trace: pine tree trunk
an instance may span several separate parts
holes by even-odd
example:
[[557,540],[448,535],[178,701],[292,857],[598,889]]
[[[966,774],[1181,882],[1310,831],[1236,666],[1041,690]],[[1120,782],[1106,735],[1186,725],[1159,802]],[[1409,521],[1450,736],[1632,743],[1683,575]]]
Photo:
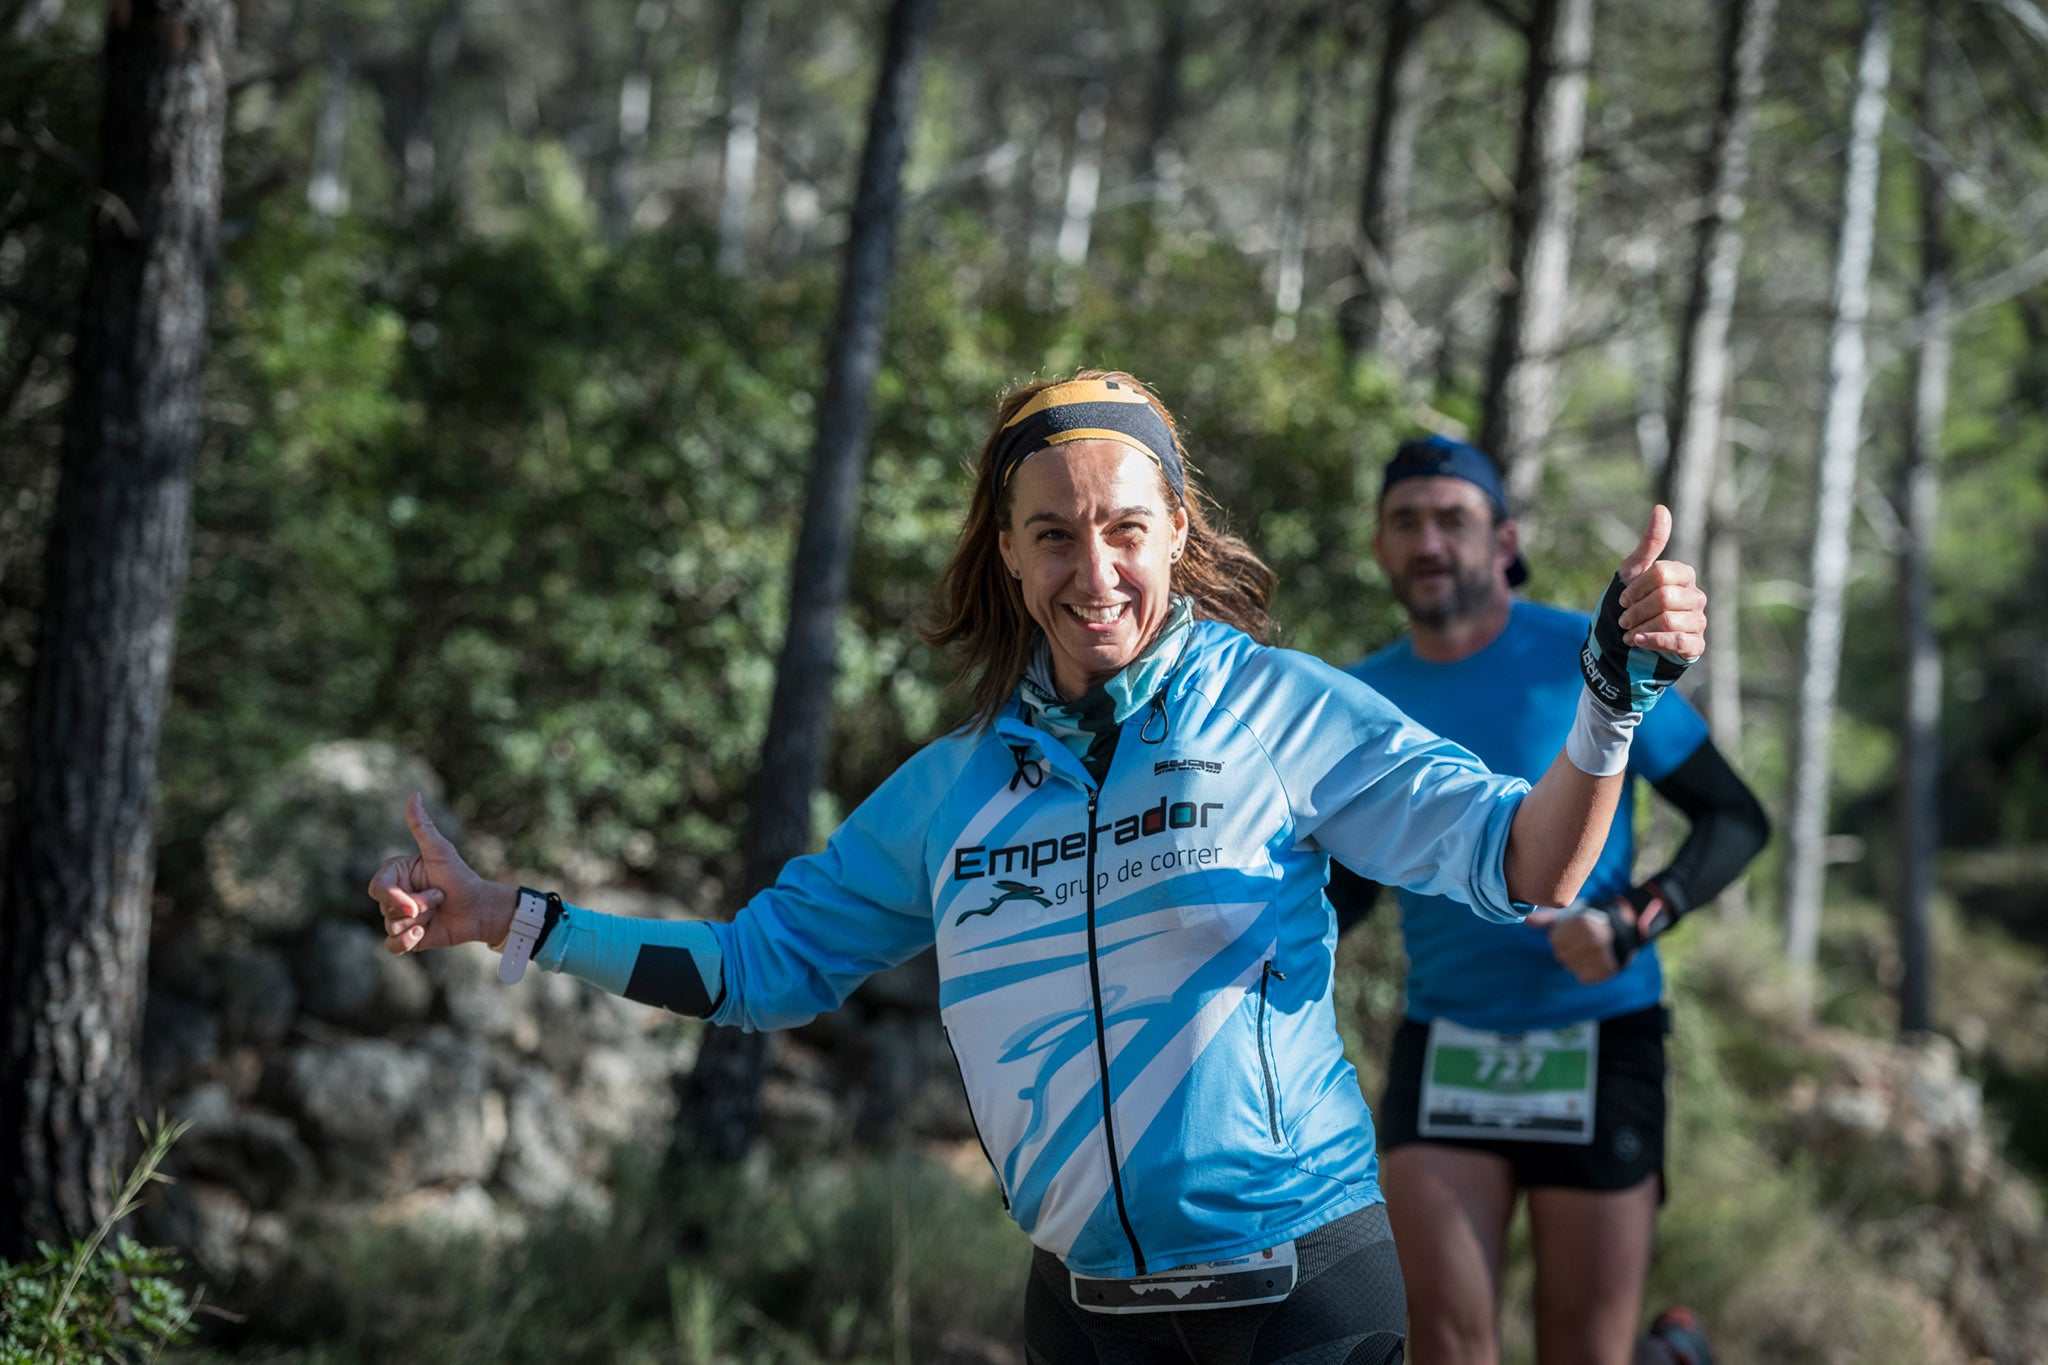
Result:
[[217,234],[233,8],[222,0],[134,1],[114,8],[107,35],[100,169],[108,206],[97,219],[79,320],[59,493],[45,561],[46,587],[26,714],[23,767],[0,906],[0,1259],[20,1256],[33,1239],[82,1235],[109,1211],[114,1179],[129,1157],[138,1092],[137,1055],[152,884],[157,748],[172,659],[175,618],[188,567],[191,472],[201,434],[202,378],[207,342],[207,281]]
[[1863,404],[1869,380],[1865,338],[1879,173],[1879,148],[1889,76],[1890,34],[1887,0],[1866,0],[1866,27],[1861,41],[1832,296],[1833,317],[1810,563],[1810,605],[1795,722],[1785,885],[1788,956],[1796,975],[1798,1008],[1810,1014],[1824,879],[1830,779],[1830,744],[1843,634],[1843,602],[1849,565],[1851,520]]
[[[1950,252],[1946,233],[1947,177],[1935,154],[1923,153],[1919,165],[1922,230],[1922,275],[1917,312],[1919,344],[1911,430],[1900,478],[1904,539],[1898,568],[1902,672],[1906,685],[1902,719],[1897,813],[1900,865],[1897,912],[1901,954],[1900,1027],[1903,1034],[1925,1033],[1933,1027],[1930,917],[1939,831],[1939,743],[1943,666],[1934,620],[1931,562],[1937,528],[1939,471],[1948,398],[1953,310]],[[1931,17],[1922,20],[1919,119],[1922,132],[1939,146],[1937,101],[1934,96],[1936,26]]]
[[718,226],[719,270],[735,276],[745,270],[749,225],[758,161],[761,86],[767,51],[768,13],[766,0],[736,0],[732,18],[732,38],[726,61],[726,119]]
[[1669,425],[1670,459],[1662,474],[1662,498],[1672,509],[1675,529],[1667,552],[1682,559],[1699,553],[1710,515],[1711,490],[1722,451],[1722,418],[1730,381],[1728,335],[1739,279],[1752,126],[1775,16],[1776,0],[1732,0],[1723,34],[1720,100],[1702,186],[1702,201]]
[[[901,203],[901,176],[917,105],[922,60],[936,0],[894,0],[859,174],[843,281],[818,419],[802,527],[793,561],[788,628],[760,762],[752,790],[743,890],[747,898],[772,883],[785,863],[811,848],[811,800],[822,779],[830,736],[837,624],[846,600],[870,428],[870,402],[881,355],[882,325],[892,278]],[[696,1150],[718,1161],[739,1157],[758,1128],[758,1092],[768,1064],[768,1034],[714,1028],[708,1032],[685,1088],[682,1111]]]
[[1480,443],[1507,472],[1510,500],[1517,508],[1529,508],[1540,484],[1543,448],[1557,406],[1556,375],[1566,316],[1570,245],[1576,206],[1575,179],[1581,162],[1594,0],[1535,0],[1529,31],[1529,60],[1512,218],[1508,282],[1499,301],[1484,398]]
[[[1368,356],[1388,358],[1394,331],[1388,318],[1396,299],[1395,258],[1406,226],[1414,163],[1414,142],[1427,66],[1420,40],[1432,0],[1392,0],[1382,51],[1361,193],[1356,265],[1349,292],[1339,311],[1338,324],[1349,362],[1354,368]],[[1403,356],[1401,368],[1414,357]]]

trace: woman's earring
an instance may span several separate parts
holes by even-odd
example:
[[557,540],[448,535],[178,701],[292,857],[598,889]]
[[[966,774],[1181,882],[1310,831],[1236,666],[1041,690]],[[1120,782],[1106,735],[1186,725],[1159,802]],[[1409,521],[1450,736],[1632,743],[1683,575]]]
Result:
[[1015,568],[1011,568],[1010,571],[1013,579],[1021,579],[1021,571]]

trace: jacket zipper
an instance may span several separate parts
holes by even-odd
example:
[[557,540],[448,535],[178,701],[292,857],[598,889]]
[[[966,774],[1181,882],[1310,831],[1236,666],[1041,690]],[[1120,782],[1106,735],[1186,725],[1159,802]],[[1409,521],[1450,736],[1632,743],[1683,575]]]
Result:
[[1257,1038],[1270,1132],[1273,1141],[1277,1143],[1281,1140],[1278,1126],[1276,1085],[1267,1040],[1268,986],[1271,979],[1287,980],[1285,974],[1277,969],[1270,959],[1264,963],[1260,982],[1257,1018]]
[[1121,1225],[1133,1252],[1137,1275],[1148,1274],[1144,1256],[1129,1218],[1121,1177],[1121,1162],[1115,1138],[1111,1087],[1097,945],[1095,870],[1097,846],[1096,817],[1099,792],[1091,789],[1088,800],[1088,826],[1086,872],[1086,917],[1088,960],[1096,1031],[1096,1042],[1103,1112],[1104,1138],[1107,1145],[1113,1193]]

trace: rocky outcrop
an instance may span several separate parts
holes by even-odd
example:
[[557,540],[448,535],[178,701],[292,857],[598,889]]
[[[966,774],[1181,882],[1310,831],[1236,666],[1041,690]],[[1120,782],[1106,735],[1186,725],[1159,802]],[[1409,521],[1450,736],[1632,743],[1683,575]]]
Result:
[[[151,1207],[145,1233],[187,1251],[219,1300],[258,1305],[268,1324],[316,1318],[319,1248],[343,1245],[353,1227],[400,1228],[422,1236],[516,1237],[543,1217],[603,1217],[611,1204],[607,1177],[623,1148],[654,1161],[668,1146],[677,1081],[691,1066],[702,1025],[616,998],[571,979],[534,972],[511,988],[496,979],[496,956],[479,947],[400,957],[388,954],[364,885],[381,858],[413,847],[400,813],[408,793],[422,791],[444,833],[459,829],[430,769],[386,745],[354,742],[317,746],[250,794],[206,839],[214,903],[165,917],[153,945],[144,1052],[152,1104],[193,1124],[167,1163],[177,1181]],[[763,1104],[768,1139],[788,1150],[828,1151],[858,1137],[887,1142],[926,1134],[953,1141],[972,1137],[952,1060],[937,1024],[937,984],[928,957],[877,977],[851,1007],[783,1040]],[[690,913],[681,902],[644,889],[563,888],[571,899],[609,913],[678,918]]]

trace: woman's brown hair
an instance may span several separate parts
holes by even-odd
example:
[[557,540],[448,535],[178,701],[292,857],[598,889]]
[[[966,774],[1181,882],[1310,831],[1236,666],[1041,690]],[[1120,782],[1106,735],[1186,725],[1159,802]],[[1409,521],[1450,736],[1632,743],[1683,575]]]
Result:
[[[1003,426],[1039,392],[1069,379],[1041,379],[1027,382],[1003,393],[992,427],[973,469],[974,487],[957,545],[936,586],[933,624],[922,632],[932,645],[961,645],[964,654],[954,687],[966,693],[972,709],[969,724],[982,729],[994,721],[1023,675],[1040,632],[1000,554],[998,537],[1011,515],[1012,493],[994,489],[995,451]],[[1198,483],[1173,418],[1148,387],[1124,372],[1084,368],[1068,378],[1113,380],[1144,395],[1166,423],[1187,470],[1185,499],[1175,497],[1162,472],[1159,485],[1167,506],[1184,510],[1189,521],[1183,551],[1172,570],[1171,591],[1191,599],[1196,617],[1223,621],[1268,644],[1274,634],[1269,612],[1275,576],[1244,541],[1220,528],[1222,510]]]

